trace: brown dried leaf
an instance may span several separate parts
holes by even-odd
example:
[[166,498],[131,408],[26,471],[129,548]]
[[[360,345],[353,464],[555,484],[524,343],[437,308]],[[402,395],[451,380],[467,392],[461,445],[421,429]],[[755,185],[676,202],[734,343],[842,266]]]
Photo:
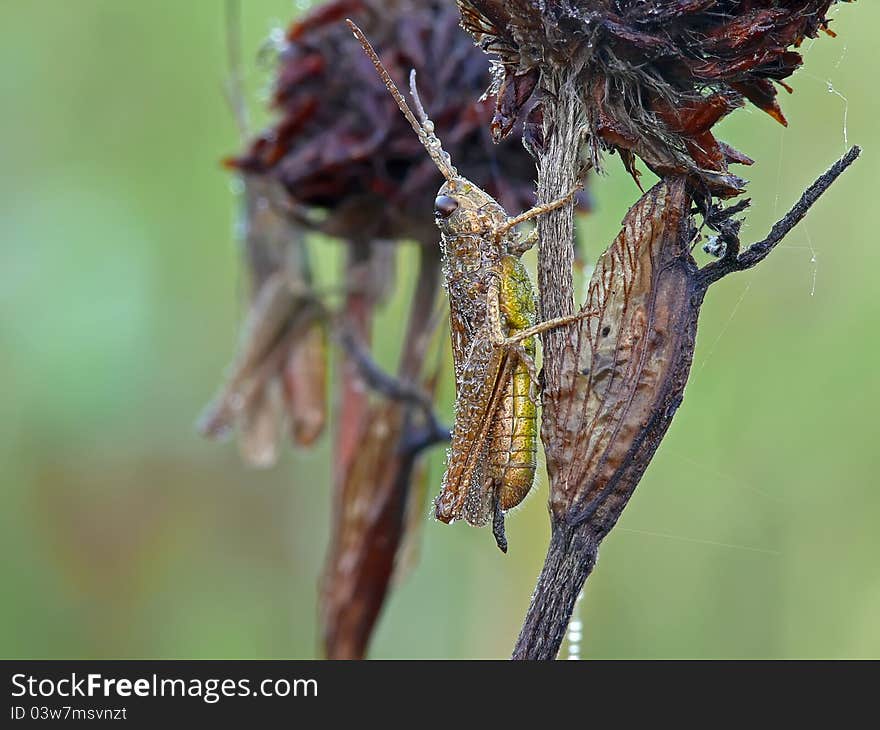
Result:
[[302,446],[310,446],[320,437],[326,424],[328,363],[327,358],[327,337],[324,325],[316,321],[302,333],[301,337],[291,346],[281,370],[284,400],[289,422],[290,434],[294,444]]
[[253,176],[245,176],[244,211],[244,252],[251,281],[251,301],[239,338],[237,353],[219,393],[205,409],[197,424],[198,430],[208,438],[223,438],[238,425],[241,431],[242,454],[249,463],[266,466],[274,462],[275,444],[264,443],[277,436],[281,410],[277,397],[268,398],[267,393],[276,391],[280,380],[285,381],[285,396],[291,395],[290,383],[303,394],[296,399],[286,398],[288,419],[294,429],[295,441],[312,442],[319,436],[323,426],[326,368],[320,346],[324,328],[322,307],[308,288],[308,272],[302,231],[280,214],[272,203],[269,181]]
[[688,212],[692,202],[683,177],[660,183],[646,193],[625,217],[622,231],[597,263],[583,310],[596,310],[572,334],[564,354],[562,386],[556,391],[544,390],[545,408],[556,416],[542,421],[542,435],[547,452],[548,470],[554,477],[550,503],[554,518],[574,524],[590,518],[603,536],[613,525],[649,462],[682,399],[693,353],[698,312],[704,295],[689,249],[695,231]]

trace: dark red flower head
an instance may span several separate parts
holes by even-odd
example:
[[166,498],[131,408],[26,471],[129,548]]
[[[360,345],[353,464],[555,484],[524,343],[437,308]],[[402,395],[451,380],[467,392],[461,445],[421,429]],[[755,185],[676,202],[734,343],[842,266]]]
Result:
[[[724,196],[741,192],[744,182],[728,171],[728,162],[750,163],[749,159],[716,140],[711,130],[715,123],[748,100],[785,125],[785,119],[776,99],[777,89],[803,62],[796,49],[806,37],[815,37],[820,30],[828,31],[827,11],[838,0],[458,0],[464,25],[483,49],[497,56],[496,110],[491,127],[498,138],[508,135],[529,104],[535,88],[544,87],[553,75],[574,75],[586,115],[592,162],[598,167],[602,150],[618,151],[630,167],[635,154],[660,175],[687,172],[701,179],[713,193]],[[529,134],[540,144],[539,128]],[[540,108],[532,116],[540,121]]]
[[292,206],[323,231],[348,239],[411,238],[434,244],[438,236],[432,220],[433,201],[442,179],[343,21],[350,16],[365,30],[400,88],[407,88],[410,69],[416,69],[419,93],[441,139],[462,173],[493,194],[513,213],[534,204],[534,164],[518,140],[512,138],[496,148],[487,129],[493,105],[490,100],[478,101],[488,82],[489,61],[459,27],[459,15],[453,3],[404,0],[389,3],[376,0],[339,0],[319,5],[288,29],[274,89],[273,104],[280,114],[280,119],[231,164],[246,173],[269,176],[281,182]]

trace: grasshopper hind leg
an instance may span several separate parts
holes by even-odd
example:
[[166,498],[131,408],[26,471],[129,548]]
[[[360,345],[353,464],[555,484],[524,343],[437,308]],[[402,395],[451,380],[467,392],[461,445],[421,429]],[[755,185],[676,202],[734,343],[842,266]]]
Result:
[[505,519],[500,500],[496,492],[493,499],[493,511],[492,530],[493,536],[499,549],[506,554],[508,549],[508,544],[505,532]]

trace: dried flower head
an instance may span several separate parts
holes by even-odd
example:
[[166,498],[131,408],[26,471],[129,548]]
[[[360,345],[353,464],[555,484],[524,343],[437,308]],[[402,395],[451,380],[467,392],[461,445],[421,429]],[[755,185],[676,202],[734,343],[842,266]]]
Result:
[[[635,154],[660,176],[685,172],[704,182],[712,193],[726,197],[741,192],[744,182],[727,170],[730,162],[749,164],[751,160],[715,139],[711,127],[747,100],[785,124],[777,99],[777,84],[790,91],[784,81],[801,65],[802,57],[795,49],[807,38],[829,30],[827,12],[837,0],[504,0],[458,0],[464,25],[483,49],[497,56],[494,91],[498,97],[492,127],[497,138],[508,135],[547,76],[558,72],[573,73],[586,114],[591,162],[598,167],[602,150],[618,152],[632,173]],[[525,133],[534,146],[542,143],[540,98]]]
[[441,179],[343,21],[351,16],[365,29],[398,84],[407,80],[411,69],[416,71],[420,96],[449,152],[468,176],[513,210],[525,209],[534,203],[534,163],[515,138],[496,148],[486,129],[492,114],[492,101],[478,99],[487,84],[489,61],[458,28],[459,14],[450,3],[409,0],[387,3],[376,0],[339,0],[319,5],[287,30],[272,101],[282,118],[257,138],[245,153],[229,162],[246,173],[269,176],[280,182],[287,193],[290,210],[312,227],[349,240],[410,238],[435,246],[438,236],[430,214]]

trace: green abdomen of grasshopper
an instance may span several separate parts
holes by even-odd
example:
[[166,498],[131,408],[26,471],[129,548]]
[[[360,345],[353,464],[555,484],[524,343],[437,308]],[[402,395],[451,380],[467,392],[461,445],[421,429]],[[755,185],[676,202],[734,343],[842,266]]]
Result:
[[[467,236],[444,240],[446,285],[450,300],[452,346],[456,369],[456,397],[455,421],[441,493],[436,501],[436,517],[446,523],[462,518],[474,525],[486,524],[497,505],[503,511],[519,504],[531,488],[536,468],[537,423],[536,408],[530,392],[531,382],[527,366],[509,351],[492,343],[486,305],[490,277],[498,281],[500,324],[503,336],[510,337],[534,324],[536,308],[534,294],[526,271],[517,257],[503,254],[494,260],[486,257],[481,238]],[[535,340],[529,337],[520,344],[531,359],[535,353]]]
[[[495,486],[500,508],[505,511],[521,503],[533,485],[536,469],[537,433],[537,409],[531,393],[532,383],[524,362],[516,361],[511,378],[506,382],[504,396],[499,406],[487,446],[487,476]],[[535,324],[536,314],[535,296],[526,270],[518,258],[508,255],[500,261],[501,273],[500,306],[505,334],[511,336]],[[530,358],[534,358],[536,348],[534,338],[528,338],[521,343]]]

